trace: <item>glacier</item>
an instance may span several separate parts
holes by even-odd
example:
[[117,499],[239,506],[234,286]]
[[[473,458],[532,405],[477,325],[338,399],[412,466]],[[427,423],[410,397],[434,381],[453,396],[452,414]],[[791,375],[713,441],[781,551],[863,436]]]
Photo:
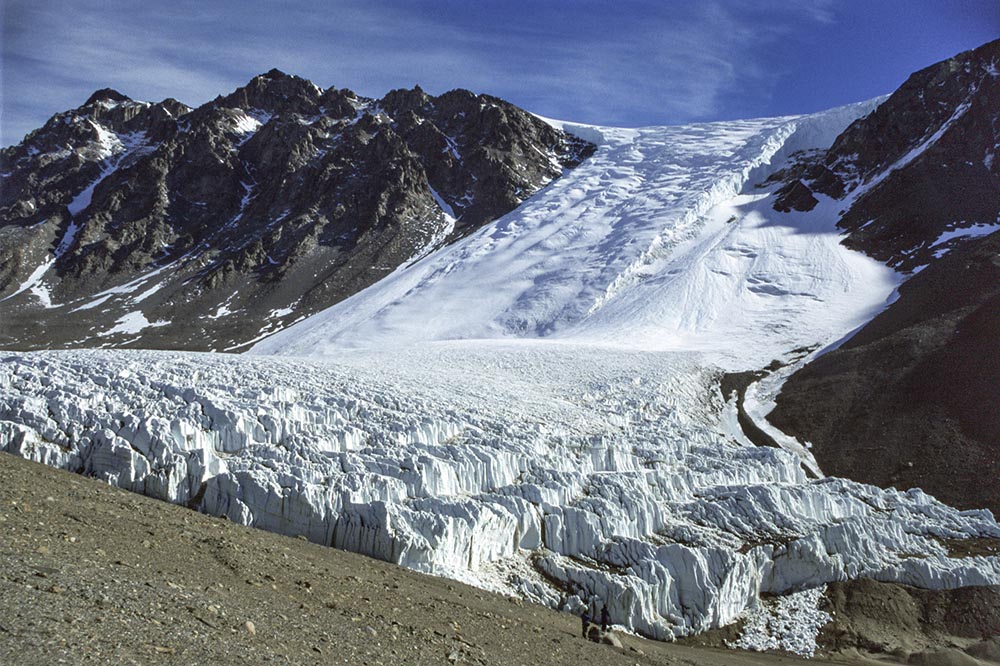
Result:
[[535,338],[663,351],[705,351],[732,368],[760,367],[788,349],[841,335],[868,321],[883,308],[900,280],[894,272],[862,254],[844,249],[834,225],[841,202],[826,199],[811,213],[776,214],[771,208],[773,189],[754,187],[797,151],[828,145],[851,121],[873,109],[882,98],[809,116],[636,129],[585,127],[557,122],[560,128],[599,144],[597,153],[506,216],[469,237],[387,277],[372,287],[256,345],[252,354],[333,355],[346,348],[392,347],[434,340]]
[[746,410],[759,422],[785,375],[866,322],[890,303],[902,277],[877,262],[843,247],[835,223],[840,202],[825,199],[809,213],[773,212],[773,187],[757,186],[797,151],[828,146],[844,127],[879,104],[880,99],[809,116],[630,130],[558,123],[600,146],[595,155],[504,217],[461,241],[406,264],[372,287],[259,343],[248,356],[103,349],[4,354],[0,369],[0,448],[13,454],[100,478],[122,487],[250,525],[369,555],[573,611],[599,598],[616,624],[647,636],[668,640],[725,625],[759,608],[761,595],[799,593],[860,576],[936,589],[1000,583],[1000,557],[951,557],[943,539],[1000,537],[1000,527],[988,511],[956,511],[917,489],[887,490],[818,474],[806,444],[778,436],[780,448],[754,446],[738,426],[736,398],[720,392],[723,372],[760,369],[776,360],[785,367],[747,391]]

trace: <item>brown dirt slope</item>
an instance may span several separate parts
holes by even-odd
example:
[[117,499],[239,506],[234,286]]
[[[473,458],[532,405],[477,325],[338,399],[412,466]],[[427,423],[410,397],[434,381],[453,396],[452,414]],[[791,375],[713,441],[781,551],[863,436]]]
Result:
[[913,664],[957,664],[1000,663],[1000,587],[971,587],[954,590],[926,590],[868,580],[858,580],[828,585],[826,611],[834,617],[834,621],[827,625],[819,638],[819,644],[829,650],[858,653]]
[[[830,583],[821,606],[833,618],[821,631],[817,639],[820,654],[867,666],[878,664],[925,664],[929,666],[982,666],[986,664],[1000,664],[1000,587],[967,587],[949,590],[929,590],[867,579]],[[736,627],[730,626],[683,640],[688,645],[719,647],[738,637]],[[997,547],[996,540],[976,544],[973,550]]]

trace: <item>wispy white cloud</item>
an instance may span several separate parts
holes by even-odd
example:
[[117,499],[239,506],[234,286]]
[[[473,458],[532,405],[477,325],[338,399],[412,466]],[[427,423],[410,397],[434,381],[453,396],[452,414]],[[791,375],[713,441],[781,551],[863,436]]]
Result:
[[583,0],[567,4],[533,1],[501,3],[507,15],[483,2],[482,17],[458,4],[348,2],[318,3],[294,2],[126,2],[122,0],[7,0],[3,6],[2,143],[11,144],[55,112],[80,104],[95,88],[111,86],[139,99],[177,98],[196,105],[243,84],[252,76],[275,66],[323,84],[350,87],[373,96],[395,87],[419,84],[436,93],[459,86],[500,95],[544,114],[608,123],[679,122],[732,114],[733,100],[769,95],[780,74],[760,60],[768,44],[804,27],[832,20],[829,1],[815,0],[786,4],[771,0],[717,0],[695,3],[624,2],[615,4]]

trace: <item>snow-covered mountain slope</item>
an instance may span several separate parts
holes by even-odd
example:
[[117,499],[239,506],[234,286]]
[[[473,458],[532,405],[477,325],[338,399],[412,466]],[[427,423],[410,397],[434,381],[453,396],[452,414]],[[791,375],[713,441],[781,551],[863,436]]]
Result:
[[731,358],[726,364],[741,368],[758,367],[799,346],[834,340],[868,320],[882,308],[898,282],[894,273],[871,259],[842,247],[836,227],[838,202],[829,199],[812,212],[783,215],[771,210],[773,191],[753,186],[794,151],[828,145],[851,121],[875,107],[879,99],[811,116],[632,130],[576,126],[575,131],[601,145],[595,155],[521,207],[462,242],[397,271],[369,289],[257,345],[253,352],[304,355],[333,353],[345,347],[375,347],[445,339],[535,337],[645,349],[714,351]]
[[82,107],[58,114],[16,146],[0,149],[0,349],[31,349],[111,346],[195,350],[239,350],[358,291],[393,271],[509,212],[538,189],[587,157],[594,146],[558,131],[527,112],[497,98],[457,89],[434,98],[418,88],[393,91],[376,101],[273,70],[194,110],[170,99],[157,104],[133,101],[113,90],[98,91]]

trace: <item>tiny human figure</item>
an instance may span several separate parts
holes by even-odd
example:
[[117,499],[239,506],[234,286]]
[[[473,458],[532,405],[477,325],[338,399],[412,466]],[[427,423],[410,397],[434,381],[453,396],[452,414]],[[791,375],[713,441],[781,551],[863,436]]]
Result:
[[601,613],[601,625],[602,631],[607,632],[609,624],[609,615],[607,607],[605,603],[602,608]]
[[581,616],[582,626],[582,636],[587,639],[587,633],[591,620],[589,608],[585,608]]

